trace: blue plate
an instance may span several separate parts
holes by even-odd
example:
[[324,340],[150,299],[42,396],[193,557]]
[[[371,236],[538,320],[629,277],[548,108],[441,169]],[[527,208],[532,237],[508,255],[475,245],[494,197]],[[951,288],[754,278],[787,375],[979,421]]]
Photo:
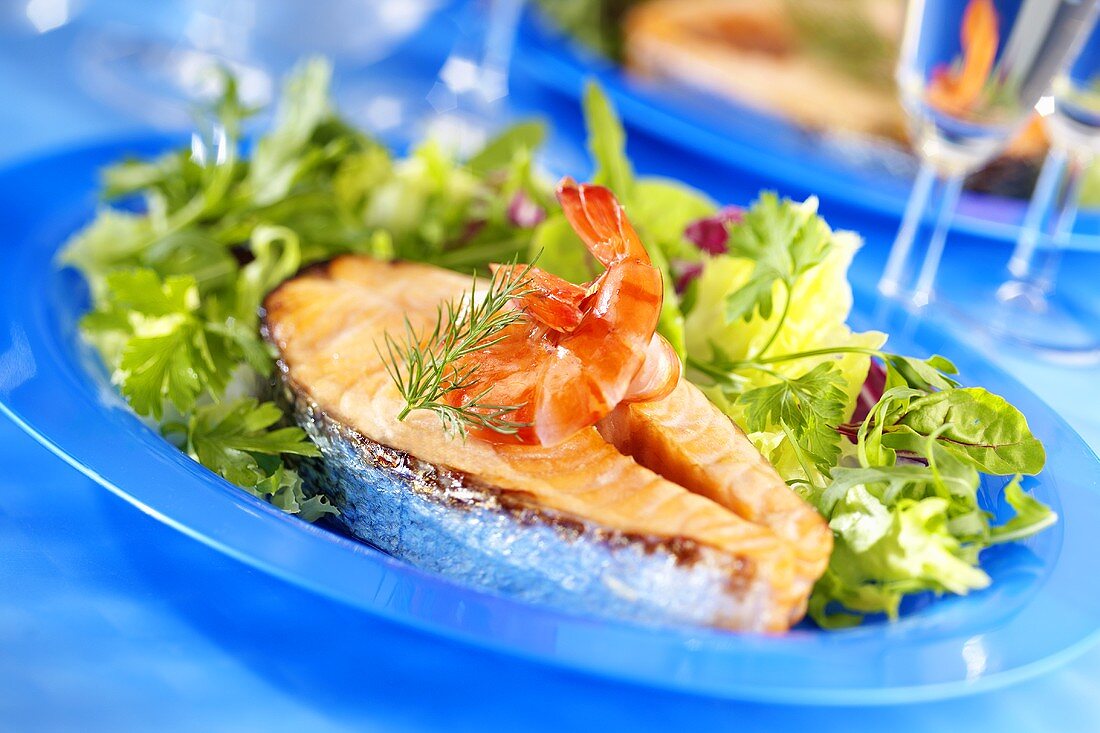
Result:
[[[1100,547],[1100,494],[1097,458],[1058,416],[1014,381],[935,328],[889,311],[859,317],[898,334],[897,350],[946,353],[957,362],[966,378],[1002,393],[1021,408],[1050,451],[1047,471],[1027,485],[1064,517],[1054,528],[1023,544],[998,548],[982,558],[995,583],[984,592],[918,604],[897,624],[875,623],[840,633],[801,628],[783,637],[741,635],[696,628],[655,628],[564,614],[467,589],[278,511],[235,488],[180,453],[129,411],[78,336],[77,322],[87,303],[79,276],[57,267],[54,256],[65,237],[93,216],[96,169],[124,155],[149,155],[173,141],[151,139],[106,144],[59,153],[0,172],[0,205],[6,216],[7,260],[0,276],[0,401],[5,412],[65,460],[140,509],[184,533],[267,573],[358,609],[452,639],[606,677],[720,697],[814,704],[896,703],[965,694],[998,686],[1041,672],[1087,648],[1100,629],[1100,588],[1091,578]],[[1000,514],[996,483],[986,486],[987,507]]]
[[[673,84],[629,76],[616,64],[567,37],[534,8],[524,16],[515,64],[521,74],[558,93],[578,98],[588,79],[598,79],[627,124],[659,139],[695,151],[707,157],[774,180],[803,196],[813,194],[825,201],[842,202],[865,211],[900,219],[907,202],[916,162],[896,148],[860,136],[839,137],[814,133],[784,118]],[[958,232],[1014,243],[1018,237],[1027,201],[973,192],[964,192],[951,227]],[[1100,251],[1100,209],[1084,209],[1078,215],[1069,248],[1087,251]]]

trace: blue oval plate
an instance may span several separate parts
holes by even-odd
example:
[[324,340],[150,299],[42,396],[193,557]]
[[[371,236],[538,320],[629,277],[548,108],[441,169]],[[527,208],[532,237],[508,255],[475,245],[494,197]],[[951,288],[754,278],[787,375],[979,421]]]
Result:
[[[839,201],[862,210],[900,219],[907,202],[915,163],[898,150],[865,138],[846,139],[814,133],[780,116],[765,113],[724,99],[670,84],[630,76],[615,63],[573,41],[533,8],[525,15],[517,45],[516,64],[518,71],[545,87],[576,98],[590,77],[600,82],[627,124],[674,145],[685,147],[708,158],[779,181],[804,195],[814,194],[826,201]],[[963,192],[952,226],[958,232],[1014,243],[1018,239],[1027,201],[973,192]],[[1100,251],[1100,209],[1083,209],[1078,215],[1069,248],[1087,251]]]
[[[1100,522],[1099,463],[1081,439],[1034,395],[939,330],[893,312],[866,319],[906,338],[894,341],[898,350],[949,354],[967,378],[1001,393],[1020,407],[1050,452],[1047,470],[1028,487],[1061,514],[1062,522],[1026,543],[994,549],[983,555],[983,566],[995,580],[987,591],[919,604],[895,624],[875,623],[837,633],[802,627],[783,637],[743,635],[693,628],[655,628],[564,614],[465,588],[384,555],[368,547],[286,515],[240,491],[180,453],[128,410],[77,333],[78,319],[88,304],[79,276],[57,267],[54,255],[67,236],[93,216],[96,169],[124,155],[148,155],[164,149],[171,141],[151,139],[73,149],[0,171],[0,205],[6,217],[7,259],[0,276],[0,403],[7,414],[65,460],[146,513],[254,567],[357,608],[455,640],[606,677],[720,697],[813,704],[897,703],[965,694],[1002,685],[1045,670],[1087,648],[1100,629],[1100,586],[1093,581]],[[998,483],[986,487],[987,508],[999,513]],[[369,638],[341,643],[369,644]]]

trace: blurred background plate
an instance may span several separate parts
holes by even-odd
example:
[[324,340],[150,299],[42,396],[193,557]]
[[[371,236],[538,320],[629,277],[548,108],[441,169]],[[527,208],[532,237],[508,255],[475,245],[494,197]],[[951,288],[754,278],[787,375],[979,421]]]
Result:
[[[934,326],[885,309],[865,296],[859,300],[855,325],[883,327],[895,334],[894,349],[916,353],[941,352],[956,360],[966,380],[989,386],[1019,406],[1050,451],[1047,470],[1027,486],[1063,516],[1060,524],[1027,542],[987,552],[982,563],[995,582],[984,592],[918,604],[897,624],[876,623],[834,634],[803,627],[777,639],[696,629],[651,628],[561,614],[464,588],[385,556],[368,547],[286,515],[224,482],[172,447],[129,411],[77,335],[76,324],[87,303],[76,274],[58,270],[53,256],[67,235],[92,217],[97,168],[124,155],[150,155],[181,139],[132,139],[56,153],[0,172],[0,208],[10,213],[8,233],[11,256],[0,278],[0,317],[8,328],[0,337],[0,399],[5,412],[64,459],[146,513],[193,538],[284,581],[334,601],[448,639],[618,680],[727,698],[823,705],[897,703],[969,694],[1035,675],[1086,649],[1100,629],[1100,587],[1088,581],[1100,544],[1093,529],[1100,521],[1097,459],[1075,433],[1033,394]],[[1005,509],[992,501],[1000,485],[989,483],[984,492],[987,509],[999,514]],[[189,574],[165,568],[164,583],[188,584]],[[350,646],[371,644],[368,638],[342,639]]]
[[[565,5],[600,7],[611,18],[599,16],[605,33],[618,32],[605,26],[618,23],[624,8],[656,4],[602,0],[594,3],[532,3],[521,26],[516,63],[523,74],[556,93],[576,97],[589,77],[599,80],[628,124],[670,144],[777,181],[784,188],[859,208],[871,214],[898,219],[905,209],[917,162],[899,140],[852,131],[812,129],[762,105],[755,107],[683,82],[705,64],[691,60],[692,68],[634,73],[591,46],[593,37],[583,43],[564,31],[544,9],[551,8],[556,16],[568,15]],[[1016,241],[1045,147],[1041,141],[1027,143],[1028,151],[1019,158],[1000,157],[967,184],[992,191],[1011,190],[1012,196],[969,190],[964,193],[952,226],[955,232],[1012,243]],[[1085,251],[1100,252],[1100,209],[1088,205],[1095,196],[1087,191],[1069,248]],[[840,9],[853,4],[854,0],[825,5],[833,19],[845,17]],[[735,76],[740,72],[734,67],[708,70],[716,77]],[[806,0],[786,3],[792,7],[821,7],[823,3]],[[654,60],[675,66],[683,57]],[[893,62],[889,58],[886,67],[892,79]],[[595,28],[597,19],[584,21]],[[664,1],[655,5],[683,5]],[[712,9],[716,2],[702,3]],[[714,87],[709,80],[702,87]],[[890,127],[903,125],[895,120]]]

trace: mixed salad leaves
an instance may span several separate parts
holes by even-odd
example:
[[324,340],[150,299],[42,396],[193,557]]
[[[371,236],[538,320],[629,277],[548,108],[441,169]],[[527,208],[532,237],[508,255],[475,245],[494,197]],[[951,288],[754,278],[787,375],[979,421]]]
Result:
[[[284,456],[316,454],[316,449],[273,403],[256,400],[273,369],[272,355],[259,335],[258,309],[265,294],[301,267],[345,252],[424,261],[470,273],[492,262],[539,259],[539,267],[576,282],[590,280],[597,267],[562,215],[532,160],[546,130],[537,122],[521,122],[463,161],[429,140],[402,158],[339,118],[328,97],[329,66],[312,59],[289,78],[272,125],[246,158],[237,144],[250,112],[240,105],[231,78],[216,112],[226,138],[215,165],[186,149],[149,161],[124,161],[104,171],[105,208],[65,246],[63,261],[80,269],[89,283],[93,306],[81,325],[131,406],[204,466],[284,510],[312,521],[336,510],[322,498],[309,496]],[[766,193],[746,209],[724,207],[680,182],[636,175],[625,153],[625,131],[599,87],[591,85],[584,100],[596,181],[619,196],[667,283],[659,330],[682,357],[689,377],[745,431],[790,485],[827,518],[837,540],[829,568],[811,596],[810,614],[825,627],[858,623],[868,613],[895,617],[905,596],[926,591],[963,593],[991,582],[977,562],[983,548],[1028,536],[1055,521],[1054,514],[1021,487],[1020,477],[1042,470],[1045,452],[1017,408],[981,388],[959,386],[952,363],[937,355],[923,360],[884,351],[885,333],[854,333],[846,324],[853,298],[845,274],[859,243],[855,234],[831,231],[811,200],[797,203]],[[1008,522],[996,526],[977,500],[982,473],[1007,477],[1003,496],[1016,513]]]

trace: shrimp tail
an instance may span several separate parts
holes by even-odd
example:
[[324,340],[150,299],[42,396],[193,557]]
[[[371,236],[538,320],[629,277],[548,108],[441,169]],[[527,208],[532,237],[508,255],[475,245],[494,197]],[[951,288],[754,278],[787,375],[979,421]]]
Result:
[[607,268],[617,261],[628,258],[637,259],[647,264],[651,263],[648,253],[626,216],[624,210],[610,190],[602,186],[575,183],[570,177],[564,177],[558,185],[557,196],[567,220],[594,257]]

